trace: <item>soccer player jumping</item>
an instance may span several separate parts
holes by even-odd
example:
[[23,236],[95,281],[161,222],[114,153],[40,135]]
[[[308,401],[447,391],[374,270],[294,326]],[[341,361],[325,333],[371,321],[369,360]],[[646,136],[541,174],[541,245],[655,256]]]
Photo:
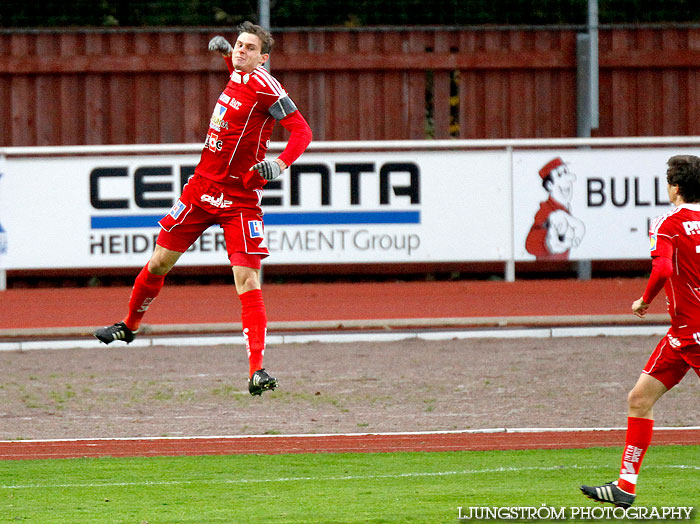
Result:
[[[282,86],[263,66],[268,59],[273,40],[269,32],[260,26],[245,22],[238,27],[239,35],[233,47],[222,35],[212,38],[208,46],[209,50],[220,52],[226,61],[230,74],[228,83],[216,102],[200,160],[171,211],[159,223],[161,228],[152,257],[136,278],[130,297],[127,315],[123,321],[96,330],[94,335],[105,344],[118,340],[128,343],[133,340],[145,313],[163,286],[165,277],[180,257],[210,225],[219,224],[223,230],[229,260],[232,267],[236,290],[241,302],[241,318],[249,361],[249,391],[251,395],[260,395],[263,391],[275,389],[278,383],[262,366],[265,343],[267,319],[261,291],[260,274],[261,260],[270,254],[266,245],[261,206],[262,190],[267,181],[275,179],[305,151],[313,136],[308,124]],[[264,160],[273,127],[276,121],[291,133],[284,151],[275,160]]]
[[675,206],[673,210],[655,219],[650,228],[652,271],[643,295],[632,304],[632,313],[639,317],[644,317],[651,302],[663,287],[666,293],[671,323],[670,329],[654,350],[635,385],[628,395],[628,423],[619,479],[601,486],[580,486],[583,494],[596,501],[610,503],[623,508],[631,506],[635,499],[637,480],[643,458],[651,442],[653,427],[653,406],[666,392],[680,382],[691,367],[700,377],[700,158],[689,155],[672,156],[668,161],[667,177],[669,200]]

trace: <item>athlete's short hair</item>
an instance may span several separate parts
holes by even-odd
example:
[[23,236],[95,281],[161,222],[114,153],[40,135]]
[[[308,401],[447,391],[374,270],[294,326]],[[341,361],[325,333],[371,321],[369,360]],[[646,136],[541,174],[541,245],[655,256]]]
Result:
[[237,34],[248,33],[257,36],[261,41],[261,54],[269,54],[274,43],[274,40],[271,35],[270,32],[263,27],[255,24],[249,21],[245,21],[237,27]]
[[678,186],[678,192],[686,203],[695,203],[700,202],[700,158],[692,155],[677,155],[672,157],[668,160],[667,181],[669,185]]

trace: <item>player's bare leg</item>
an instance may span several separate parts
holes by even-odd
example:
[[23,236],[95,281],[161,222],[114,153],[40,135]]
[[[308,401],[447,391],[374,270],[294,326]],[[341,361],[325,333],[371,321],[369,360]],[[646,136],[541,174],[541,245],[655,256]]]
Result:
[[664,384],[657,379],[643,372],[635,385],[628,395],[628,416],[631,417],[653,419],[653,406],[668,390]]
[[165,248],[159,245],[156,245],[153,253],[147,265],[148,269],[152,274],[165,276],[174,266],[181,256],[182,253]]

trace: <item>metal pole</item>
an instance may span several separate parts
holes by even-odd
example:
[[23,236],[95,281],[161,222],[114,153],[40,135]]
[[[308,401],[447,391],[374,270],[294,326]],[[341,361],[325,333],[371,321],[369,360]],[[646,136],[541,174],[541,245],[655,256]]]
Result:
[[591,90],[590,63],[589,65],[590,53],[590,39],[588,34],[580,33],[577,36],[577,108],[577,137],[586,138],[591,136],[592,121],[591,108],[592,105],[590,100]]
[[267,29],[271,28],[270,27],[270,0],[259,0],[258,13],[259,21],[259,25]]
[[597,129],[599,126],[599,51],[598,28],[598,0],[588,0],[588,29],[590,52],[589,62],[590,94],[590,125],[591,129]]
[[509,181],[510,187],[508,192],[510,200],[509,205],[510,216],[509,247],[510,253],[505,263],[505,270],[504,277],[507,282],[514,282],[516,277],[515,272],[515,218],[514,182],[513,148],[513,147],[509,145],[506,149],[508,155],[509,171]]
[[[591,136],[591,129],[594,127],[592,123],[593,119],[592,86],[594,82],[591,75],[591,69],[590,65],[591,57],[591,52],[590,35],[582,33],[577,35],[577,136],[583,138],[587,138]],[[592,264],[590,260],[579,260],[576,265],[577,275],[579,280],[590,280],[592,276]]]
[[[259,0],[258,13],[259,25],[269,30],[270,30],[270,0]],[[270,63],[272,59],[268,58],[263,67],[269,71],[270,71],[271,67]]]

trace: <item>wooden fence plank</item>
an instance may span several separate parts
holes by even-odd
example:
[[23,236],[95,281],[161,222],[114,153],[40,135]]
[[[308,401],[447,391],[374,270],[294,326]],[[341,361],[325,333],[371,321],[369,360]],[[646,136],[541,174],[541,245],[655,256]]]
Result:
[[[280,79],[311,124],[316,140],[443,138],[511,138],[574,136],[576,132],[576,31],[569,29],[415,29],[409,30],[380,29],[278,32],[271,60],[273,74]],[[0,38],[0,109],[7,116],[0,125],[0,146],[119,143],[190,142],[202,140],[213,104],[226,82],[226,70],[220,57],[205,48],[213,33],[183,30],[163,31],[78,31],[3,33]],[[700,106],[700,29],[693,27],[602,28],[600,30],[600,125],[594,136],[694,134],[700,132],[697,116]],[[45,99],[51,99],[53,111],[36,118]],[[278,128],[272,138],[279,139],[286,135]]]

